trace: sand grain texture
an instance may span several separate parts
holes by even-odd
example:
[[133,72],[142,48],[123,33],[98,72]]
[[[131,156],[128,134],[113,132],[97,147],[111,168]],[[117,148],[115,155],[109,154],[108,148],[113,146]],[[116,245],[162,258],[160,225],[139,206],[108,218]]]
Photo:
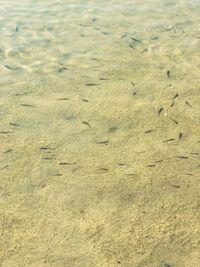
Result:
[[200,204],[200,121],[199,66],[200,24],[199,19],[200,5],[199,1],[120,0],[100,1],[29,0],[23,1],[1,1],[0,16],[1,36],[0,51],[0,226],[1,235],[0,244],[0,266],[5,267],[149,267],[190,267],[200,266],[200,222],[199,218]]

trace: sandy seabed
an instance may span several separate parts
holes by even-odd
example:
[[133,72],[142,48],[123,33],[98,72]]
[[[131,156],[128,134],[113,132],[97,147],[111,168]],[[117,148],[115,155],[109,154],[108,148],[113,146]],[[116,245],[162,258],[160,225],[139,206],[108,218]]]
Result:
[[0,14],[0,169],[0,266],[7,267],[194,267],[200,266],[200,85],[200,62],[199,58],[200,36],[200,2],[193,0],[186,1],[164,0],[114,0],[91,1],[37,0],[11,0],[1,1]]

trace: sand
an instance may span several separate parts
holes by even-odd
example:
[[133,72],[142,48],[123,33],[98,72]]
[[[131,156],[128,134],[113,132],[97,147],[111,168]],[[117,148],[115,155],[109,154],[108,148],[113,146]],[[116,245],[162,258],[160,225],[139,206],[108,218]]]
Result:
[[69,1],[59,0],[12,0],[1,1],[0,14],[0,61],[0,228],[1,232],[0,247],[0,266],[5,267],[171,267],[200,267],[200,135],[199,53],[200,37],[199,22],[200,5],[199,1],[151,0],[109,0],[95,1],[73,0]]

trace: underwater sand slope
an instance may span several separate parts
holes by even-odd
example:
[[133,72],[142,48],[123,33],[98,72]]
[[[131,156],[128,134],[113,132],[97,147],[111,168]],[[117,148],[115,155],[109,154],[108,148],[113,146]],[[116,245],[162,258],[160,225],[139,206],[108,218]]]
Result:
[[0,12],[1,39],[0,48],[0,180],[0,210],[1,214],[0,265],[4,267],[113,267],[117,266],[132,267],[192,267],[200,265],[200,223],[199,219],[200,201],[199,189],[200,151],[200,141],[199,46],[200,42],[199,19],[200,5],[198,1],[131,1],[83,1],[79,0],[67,1],[34,1],[28,0],[22,1],[2,1]]

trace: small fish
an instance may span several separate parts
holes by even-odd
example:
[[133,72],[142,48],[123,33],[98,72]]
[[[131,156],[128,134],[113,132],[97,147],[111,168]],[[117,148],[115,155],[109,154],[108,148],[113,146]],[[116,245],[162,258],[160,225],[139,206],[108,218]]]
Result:
[[108,32],[100,32],[105,35],[110,35],[112,33]]
[[155,163],[159,163],[164,161],[162,160],[157,160],[159,161],[155,161]]
[[160,115],[163,110],[162,106],[158,111],[158,116],[160,116]]
[[16,70],[18,68],[13,66],[8,65],[4,65],[4,67],[10,70]]
[[21,104],[21,106],[28,107],[34,108],[33,107],[35,106],[28,104]]
[[133,37],[130,38],[134,41],[142,44],[142,42],[140,40]]
[[160,38],[158,37],[157,35],[156,37],[152,37],[151,40],[156,40]]
[[21,125],[14,123],[9,123],[9,125],[14,126],[21,126]]
[[89,123],[85,121],[82,121],[82,123],[86,125],[90,128],[91,128],[91,127]]
[[176,95],[171,99],[174,99],[178,97],[179,95],[177,92]]
[[62,162],[60,162],[59,165],[75,165],[76,163]]
[[4,152],[5,153],[9,153],[13,151],[12,149],[9,149]]
[[174,123],[178,125],[178,123],[175,119],[171,118],[170,118]]
[[125,33],[119,38],[123,38],[127,36],[127,33]]
[[1,134],[6,134],[13,133],[15,132],[7,131],[0,131]]
[[110,142],[106,140],[107,141],[96,141],[96,144],[106,144],[106,145]]
[[112,133],[117,131],[118,129],[118,127],[114,126],[109,128],[109,133]]
[[65,98],[67,97],[63,98],[56,99],[60,101],[69,100],[69,98]]
[[86,99],[82,99],[81,97],[81,100],[85,102],[90,102]]
[[130,82],[134,87],[135,85],[131,80]]
[[185,102],[189,107],[193,107],[192,106],[189,102],[185,101]]
[[153,164],[149,164],[151,165],[147,165],[146,167],[155,167],[157,165]]
[[45,147],[40,147],[40,150],[49,150],[51,148]]
[[101,84],[91,83],[87,83],[86,86],[97,86]]
[[129,44],[129,46],[131,49],[135,49],[133,45],[131,44]]
[[131,95],[136,95],[137,93],[137,91],[136,91]]
[[141,53],[144,53],[148,51],[147,47],[146,49],[142,50]]
[[8,165],[5,166],[1,168],[0,169],[1,170],[2,170],[8,167]]
[[167,73],[168,78],[171,79],[170,74],[170,70],[168,70]]
[[169,186],[176,188],[180,188],[180,186],[179,185],[175,185],[169,184]]
[[170,106],[173,107],[175,103],[174,101],[173,101]]
[[95,58],[91,58],[91,60],[93,60],[99,62],[99,60]]
[[182,139],[183,135],[183,133],[179,133],[179,140]]
[[15,29],[15,32],[18,32],[19,30],[18,24]]
[[95,171],[108,171],[110,169],[106,168],[100,168]]
[[60,73],[61,73],[65,70],[69,70],[69,68],[65,67],[61,67],[63,68],[59,68],[58,71]]
[[174,141],[176,139],[172,138],[170,139],[164,140],[163,143],[168,142]]
[[176,156],[176,158],[184,159],[188,159],[188,157],[186,156]]
[[22,93],[15,93],[14,96],[19,96],[26,95],[28,93],[26,92]]
[[99,80],[108,80],[108,78],[99,78]]
[[153,131],[154,130],[149,130],[145,131],[145,133],[149,133]]
[[199,153],[197,152],[192,152],[189,154],[194,155],[199,155]]

